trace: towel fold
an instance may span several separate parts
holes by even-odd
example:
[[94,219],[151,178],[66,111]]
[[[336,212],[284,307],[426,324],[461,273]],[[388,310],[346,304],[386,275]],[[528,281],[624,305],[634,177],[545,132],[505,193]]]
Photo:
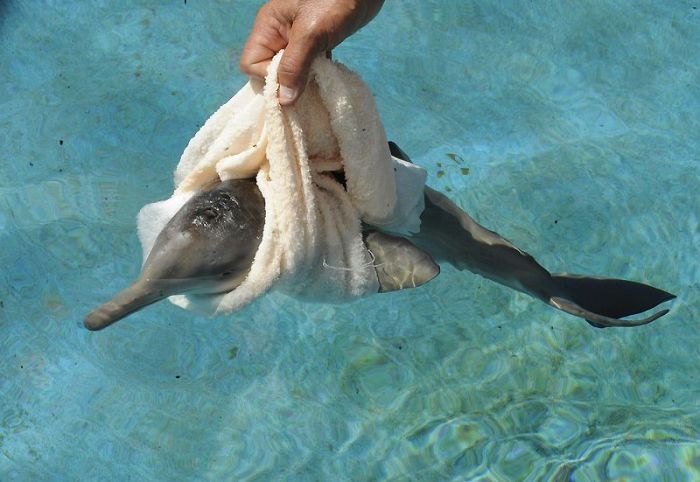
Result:
[[[255,177],[264,198],[266,218],[261,242],[248,275],[241,285],[231,292],[213,296],[183,295],[170,297],[179,306],[215,314],[226,313],[242,307],[272,288],[300,298],[330,302],[342,301],[377,292],[378,286],[372,256],[363,243],[362,222],[391,232],[407,234],[418,230],[423,203],[424,170],[390,156],[385,133],[370,91],[358,76],[342,65],[323,58],[314,60],[306,90],[294,106],[281,108],[277,98],[277,71],[281,52],[272,60],[265,82],[251,81],[214,113],[189,143],[175,172],[175,191],[171,199],[145,206],[138,215],[139,234],[146,258],[158,233],[177,210],[197,191],[213,181]],[[340,172],[344,181],[342,185],[335,174]]]

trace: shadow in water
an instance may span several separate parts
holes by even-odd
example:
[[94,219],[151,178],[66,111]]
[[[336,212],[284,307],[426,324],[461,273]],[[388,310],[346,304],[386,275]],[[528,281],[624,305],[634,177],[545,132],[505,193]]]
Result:
[[10,0],[0,0],[0,29],[3,25],[5,19],[8,13],[10,4]]

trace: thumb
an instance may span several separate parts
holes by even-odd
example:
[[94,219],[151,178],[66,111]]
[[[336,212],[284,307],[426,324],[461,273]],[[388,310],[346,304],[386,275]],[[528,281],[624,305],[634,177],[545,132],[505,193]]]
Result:
[[285,49],[278,68],[278,79],[280,86],[279,99],[281,105],[289,105],[294,103],[304,90],[311,65],[316,55],[325,50],[320,36],[301,24],[297,23],[292,25],[289,42]]

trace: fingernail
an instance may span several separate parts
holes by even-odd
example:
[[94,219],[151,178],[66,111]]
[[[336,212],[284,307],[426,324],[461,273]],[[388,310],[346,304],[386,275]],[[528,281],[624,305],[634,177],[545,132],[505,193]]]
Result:
[[279,92],[279,96],[280,102],[285,103],[289,103],[294,101],[297,95],[297,90],[283,85],[280,85]]

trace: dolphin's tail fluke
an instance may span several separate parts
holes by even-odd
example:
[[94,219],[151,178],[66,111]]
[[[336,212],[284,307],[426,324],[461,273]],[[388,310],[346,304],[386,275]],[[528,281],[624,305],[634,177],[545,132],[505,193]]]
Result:
[[103,329],[119,320],[140,309],[161,300],[170,295],[163,290],[153,286],[153,285],[138,279],[135,283],[119,293],[110,301],[102,305],[88,314],[84,320],[84,326],[88,329],[94,331]]
[[626,280],[565,274],[555,274],[551,276],[558,294],[549,298],[549,304],[570,314],[584,318],[593,326],[599,328],[637,326],[649,323],[668,313],[668,310],[662,310],[646,318],[638,320],[622,320],[622,318],[647,311],[666,301],[674,299],[675,295],[651,286],[636,282]]

